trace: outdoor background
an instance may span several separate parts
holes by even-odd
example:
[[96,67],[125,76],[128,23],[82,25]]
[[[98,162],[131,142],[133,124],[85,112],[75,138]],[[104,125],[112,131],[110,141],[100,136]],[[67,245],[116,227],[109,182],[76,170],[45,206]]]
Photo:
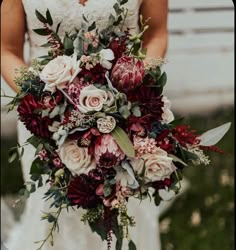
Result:
[[[234,132],[234,20],[234,7],[232,1],[228,0],[169,0],[169,47],[167,55],[167,62],[162,69],[166,71],[168,78],[165,93],[172,102],[172,109],[177,117],[184,117],[183,124],[189,124],[200,133],[228,122],[232,122],[231,129],[217,146],[223,149],[227,154],[209,153],[212,163],[208,166],[192,166],[186,169],[185,175],[190,185],[186,192],[179,196],[168,210],[160,217],[160,228],[162,244],[162,250],[234,250],[234,244]],[[23,184],[20,163],[8,164],[8,152],[11,147],[15,146],[17,141],[16,130],[16,112],[7,114],[5,105],[8,100],[1,98],[1,198],[2,202],[1,211],[2,226],[1,239],[4,242],[10,229],[20,217],[24,207],[24,201],[14,206],[15,201],[19,198],[18,193]],[[2,86],[7,93],[12,93],[2,81]],[[26,58],[27,56],[27,43],[26,45]]]

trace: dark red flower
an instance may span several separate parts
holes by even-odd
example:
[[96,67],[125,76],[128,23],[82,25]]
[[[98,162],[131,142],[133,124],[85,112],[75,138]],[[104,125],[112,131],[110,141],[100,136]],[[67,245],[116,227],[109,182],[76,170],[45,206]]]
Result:
[[40,104],[41,103],[43,109],[45,109],[49,108],[51,110],[56,107],[59,103],[61,103],[63,99],[63,95],[61,91],[57,90],[56,91],[56,92],[52,94],[49,92],[44,92],[41,98]]
[[67,193],[69,199],[72,205],[76,205],[85,209],[90,208],[95,208],[97,205],[102,203],[102,201],[98,195],[96,195],[96,190],[100,182],[96,181],[93,179],[86,175],[82,174],[82,175],[76,177],[72,179],[69,185]]
[[121,57],[122,57],[126,50],[126,47],[127,35],[124,35],[124,36],[117,38],[112,39],[108,47],[109,48],[113,51],[115,58],[113,62],[116,63],[117,60]]
[[35,99],[33,95],[29,94],[24,97],[23,98],[17,109],[17,110],[19,114],[20,121],[22,121],[28,130],[34,134],[44,138],[48,138],[51,137],[52,133],[48,130],[48,126],[52,124],[53,120],[46,116],[42,117],[38,111],[43,108],[39,101]]
[[130,91],[127,95],[128,100],[132,102],[138,102],[141,112],[142,115],[151,115],[156,121],[161,120],[162,120],[162,115],[163,111],[162,108],[164,104],[162,100],[162,96],[159,95],[159,92],[155,87],[141,86],[140,87],[131,92]]
[[156,139],[157,143],[157,144],[160,148],[164,150],[168,153],[171,153],[174,149],[173,139],[170,137],[169,136],[169,131],[170,133],[169,129],[164,129],[157,137]]
[[89,70],[82,68],[82,69],[78,76],[79,78],[83,78],[85,79],[85,83],[87,82],[91,83],[95,83],[104,84],[106,83],[105,72],[106,74],[107,69],[103,68],[100,64],[96,64],[94,67]]
[[133,57],[126,56],[122,56],[124,57],[119,58],[113,68],[111,75],[112,82],[113,84],[119,91],[127,93],[131,90],[133,90],[142,84],[143,79],[145,74],[144,65],[142,61]]
[[134,132],[133,133],[138,135],[141,136],[141,137],[146,135],[146,131],[149,131],[151,127],[151,123],[152,119],[151,115],[147,115],[142,117],[137,117],[132,115],[127,118],[127,123],[125,127],[123,128],[126,129],[126,126],[129,132],[130,133]]
[[163,189],[166,187],[170,187],[172,183],[172,182],[170,178],[165,178],[164,180],[156,181],[152,183],[152,187],[156,189],[156,190]]
[[178,141],[181,146],[186,147],[187,144],[194,145],[199,144],[200,141],[199,140],[197,137],[199,136],[194,133],[197,131],[193,130],[189,130],[190,128],[190,126],[184,125],[178,125],[171,131],[174,138]]

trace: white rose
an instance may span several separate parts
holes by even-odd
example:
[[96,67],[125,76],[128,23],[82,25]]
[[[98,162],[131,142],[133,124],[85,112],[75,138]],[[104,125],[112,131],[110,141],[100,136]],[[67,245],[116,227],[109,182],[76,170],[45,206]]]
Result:
[[64,88],[66,83],[68,82],[72,82],[77,75],[81,70],[80,65],[80,61],[77,61],[77,57],[74,53],[73,57],[65,56],[67,55],[59,56],[49,62],[44,68],[40,74],[40,79],[46,83],[45,90],[51,91],[54,92],[56,86],[63,89]]
[[162,116],[162,121],[166,123],[169,123],[174,120],[174,116],[171,110],[170,111],[171,105],[170,99],[169,101],[167,98],[168,97],[163,96],[162,101],[164,102],[164,106],[162,108],[163,111]]
[[156,153],[152,154],[146,154],[142,155],[142,159],[144,160],[145,170],[145,178],[147,182],[151,182],[156,181],[163,180],[166,178],[170,177],[170,175],[174,172],[176,168],[172,162],[172,158],[167,156],[167,152],[159,148],[157,148]]
[[88,172],[96,167],[96,163],[92,159],[91,155],[88,154],[88,148],[84,147],[79,147],[76,140],[66,141],[63,145],[62,144],[59,148],[58,153],[59,155],[61,160],[70,171],[74,174],[80,175],[81,174],[88,174]]
[[102,110],[104,104],[107,102],[108,96],[106,92],[106,91],[97,88],[93,85],[89,85],[89,86],[83,88],[81,91],[79,98],[79,107],[78,105],[79,110],[83,113],[85,113],[93,111],[98,111]]

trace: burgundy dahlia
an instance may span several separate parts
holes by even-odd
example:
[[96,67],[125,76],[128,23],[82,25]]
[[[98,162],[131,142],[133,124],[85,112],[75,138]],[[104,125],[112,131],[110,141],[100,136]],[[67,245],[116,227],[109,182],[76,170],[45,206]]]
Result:
[[149,115],[157,121],[162,119],[163,110],[162,108],[164,104],[162,100],[162,96],[160,96],[158,91],[155,87],[143,86],[143,85],[131,92],[127,95],[128,100],[132,102],[138,102],[141,112],[142,115]]
[[104,84],[106,81],[105,77],[106,69],[101,66],[100,64],[96,64],[94,67],[89,70],[85,69],[87,68],[82,68],[82,69],[78,76],[79,78],[83,78],[85,79],[85,83],[89,82],[90,83],[97,83]]
[[136,88],[141,85],[145,74],[144,65],[142,61],[133,57],[126,56],[122,56],[124,57],[119,58],[116,63],[112,71],[111,76],[111,77],[113,84],[118,90],[126,93]]
[[119,164],[122,159],[124,159],[125,155],[123,152],[119,147],[113,138],[110,134],[103,134],[105,135],[98,136],[95,141],[94,153],[96,161],[97,164],[101,167],[110,168],[108,167],[113,167]]
[[44,138],[48,138],[51,137],[52,133],[48,130],[48,126],[52,124],[53,120],[49,119],[47,116],[43,117],[39,114],[41,113],[36,112],[37,110],[42,109],[42,104],[35,99],[33,95],[29,94],[25,96],[24,96],[19,105],[17,109],[17,110],[19,114],[20,121],[22,121],[28,130],[32,133],[39,136]]
[[95,208],[98,204],[102,203],[102,201],[99,196],[96,195],[96,190],[98,186],[100,183],[91,178],[86,175],[82,174],[82,175],[76,177],[72,179],[68,187],[67,195],[72,205],[76,205],[85,209],[90,208]]

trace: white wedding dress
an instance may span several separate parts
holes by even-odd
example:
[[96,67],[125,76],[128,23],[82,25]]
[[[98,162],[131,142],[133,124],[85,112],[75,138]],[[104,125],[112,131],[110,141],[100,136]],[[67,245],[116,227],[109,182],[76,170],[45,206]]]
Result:
[[[46,54],[45,48],[38,47],[46,42],[44,36],[40,36],[33,32],[32,29],[41,28],[42,24],[36,18],[35,13],[35,9],[45,15],[47,8],[50,10],[54,23],[54,27],[62,21],[59,35],[63,36],[65,31],[69,31],[74,27],[80,28],[83,13],[90,21],[95,20],[98,28],[104,27],[111,11],[114,11],[112,7],[117,0],[88,0],[84,6],[79,3],[78,0],[22,0],[26,14],[30,48],[30,59]],[[25,209],[20,221],[14,228],[5,244],[8,250],[35,250],[38,246],[34,242],[45,238],[49,230],[49,223],[41,220],[42,211],[48,212],[48,204],[41,199],[46,190],[44,186],[32,194],[27,201]],[[80,221],[82,212],[76,208],[74,212],[71,208],[68,214],[65,210],[59,221],[60,228],[59,233],[54,232],[54,247],[51,247],[49,241],[42,249],[47,250],[51,249],[60,250],[106,250],[106,241],[102,242],[100,238],[96,233],[92,233],[89,227]],[[137,200],[131,200],[129,207],[129,214],[135,216],[136,220],[136,227],[130,229],[130,234],[131,238],[136,244],[138,250],[160,250],[159,226],[158,223],[159,207],[157,207],[147,199],[141,203]],[[130,0],[126,5],[129,10],[131,15],[129,15],[125,25],[132,28],[133,32],[138,31],[138,26],[139,8],[142,0]],[[30,180],[29,177],[29,168],[34,156],[34,150],[31,146],[27,146],[22,160],[23,174],[26,181]],[[19,143],[23,144],[30,135],[30,134],[20,122],[18,128]],[[111,249],[115,249],[115,238]],[[125,242],[123,249],[127,249],[127,242]]]

